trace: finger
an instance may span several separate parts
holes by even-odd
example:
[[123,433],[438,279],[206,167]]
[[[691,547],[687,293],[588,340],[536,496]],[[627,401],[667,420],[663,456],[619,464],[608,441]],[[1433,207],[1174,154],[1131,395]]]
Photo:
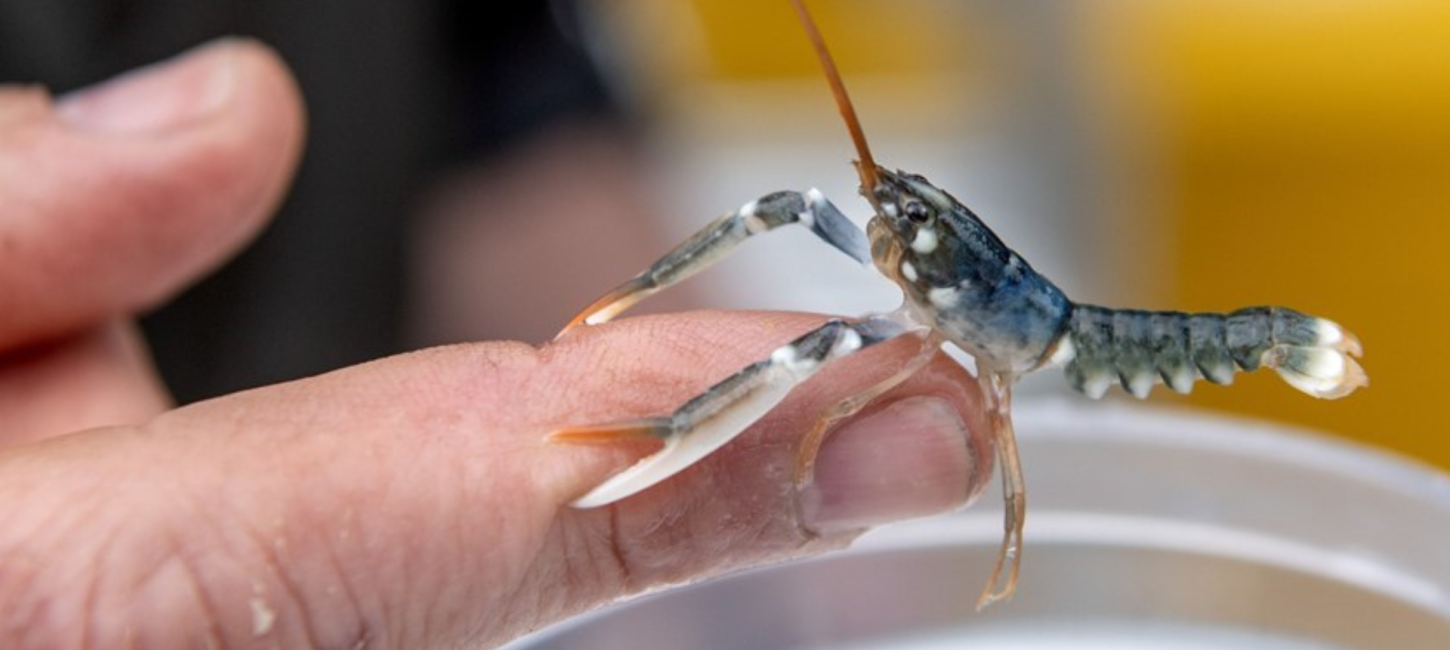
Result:
[[130,323],[118,321],[66,338],[0,355],[0,435],[0,447],[18,444],[98,426],[142,423],[163,411],[170,403],[163,385],[151,365],[141,336]]
[[[623,320],[539,351],[520,344],[487,344],[432,350],[191,406],[169,413],[137,433],[109,432],[69,437],[0,456],[0,505],[26,504],[8,529],[26,545],[108,557],[99,585],[146,584],[145,594],[76,589],[74,574],[40,569],[65,563],[32,564],[0,591],[0,612],[28,612],[38,599],[54,609],[73,591],[84,595],[100,621],[125,628],[133,639],[204,637],[341,647],[362,641],[408,647],[494,644],[579,610],[640,590],[841,546],[871,523],[953,507],[973,496],[986,480],[991,456],[974,382],[943,356],[887,396],[888,403],[847,420],[822,447],[815,484],[802,490],[794,482],[797,444],[819,412],[885,376],[914,353],[910,345],[885,344],[824,371],[736,441],[675,478],[610,508],[582,511],[564,505],[648,449],[552,445],[545,436],[560,426],[658,414],[821,321],[817,316],[699,313]],[[804,501],[867,498],[887,494],[868,506],[810,514]],[[57,501],[92,517],[55,516]],[[67,467],[62,490],[52,468]]]
[[53,102],[43,90],[0,86],[0,252],[0,351],[60,336],[155,304],[226,258],[258,230],[285,187],[299,153],[303,120],[298,93],[280,61],[266,48],[245,40],[226,40]]

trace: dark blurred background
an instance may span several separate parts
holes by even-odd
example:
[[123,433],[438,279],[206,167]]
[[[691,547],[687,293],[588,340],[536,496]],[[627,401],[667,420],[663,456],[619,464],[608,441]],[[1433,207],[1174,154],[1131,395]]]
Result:
[[[544,330],[500,306],[495,322],[462,329],[410,324],[405,315],[415,303],[442,303],[406,288],[428,285],[404,264],[433,200],[446,175],[473,168],[484,178],[508,173],[511,160],[533,156],[532,181],[544,185],[575,172],[560,145],[539,153],[541,134],[568,128],[596,158],[628,158],[630,145],[619,114],[580,43],[574,2],[527,0],[392,0],[295,2],[274,0],[0,0],[0,81],[46,84],[59,94],[171,56],[210,39],[231,34],[255,37],[275,47],[296,73],[306,101],[310,127],[304,159],[294,188],[273,225],[237,260],[143,321],[165,379],[182,402],[315,373],[450,338],[542,337]],[[474,283],[539,284],[532,269],[524,266],[470,279]],[[560,323],[598,287],[584,287],[560,297],[552,322]],[[536,245],[534,263],[540,268],[569,259],[569,266],[590,270],[578,253],[565,257]],[[528,202],[496,187],[479,190],[481,200]],[[492,238],[482,232],[473,254],[488,257]],[[607,269],[622,278],[642,256]],[[530,214],[490,215],[490,220],[539,220]],[[574,185],[565,178],[554,190],[567,193]],[[605,238],[597,256],[609,255]]]

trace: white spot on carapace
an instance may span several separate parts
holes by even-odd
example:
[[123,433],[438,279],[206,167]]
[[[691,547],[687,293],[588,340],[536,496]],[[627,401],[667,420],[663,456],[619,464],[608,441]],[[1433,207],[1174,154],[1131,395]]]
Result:
[[938,237],[933,228],[920,228],[917,232],[911,244],[912,250],[919,254],[929,254],[936,250],[938,243]]
[[259,637],[265,635],[271,631],[275,622],[276,614],[261,596],[253,596],[249,602],[252,615],[252,632],[255,637]]
[[931,304],[939,309],[946,309],[957,306],[960,293],[958,287],[936,287],[928,290],[927,297]]
[[895,204],[889,203],[881,205],[881,209],[885,216],[889,218],[895,218],[900,214]]
[[914,265],[907,261],[901,262],[901,273],[904,278],[911,282],[916,282],[919,278],[917,271]]
[[1023,272],[1023,264],[1020,257],[1015,254],[1010,254],[1005,267],[1006,273],[1009,278],[1020,278]]

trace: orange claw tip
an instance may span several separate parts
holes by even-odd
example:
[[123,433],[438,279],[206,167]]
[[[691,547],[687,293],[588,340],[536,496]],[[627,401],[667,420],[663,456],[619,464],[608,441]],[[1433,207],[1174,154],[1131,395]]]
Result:
[[651,418],[598,425],[589,425],[565,428],[549,433],[548,442],[570,444],[605,444],[623,441],[657,439],[665,438],[672,430],[671,421],[667,418]]
[[557,333],[554,339],[556,341],[562,338],[580,326],[584,325],[589,316],[593,313],[590,309],[586,309],[575,316]]
[[558,340],[581,326],[597,323],[591,322],[598,314],[605,310],[613,300],[611,295],[605,295],[579,312],[567,323],[554,338]]
[[555,341],[579,327],[586,325],[597,325],[609,321],[653,292],[648,281],[637,277],[617,287],[594,301],[574,316],[556,336]]

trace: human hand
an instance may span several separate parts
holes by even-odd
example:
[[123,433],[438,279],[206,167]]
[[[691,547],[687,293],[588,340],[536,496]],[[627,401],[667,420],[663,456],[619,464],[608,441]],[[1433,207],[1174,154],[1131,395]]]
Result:
[[659,414],[820,321],[812,315],[701,313],[631,319],[591,329],[540,349],[512,342],[436,348],[171,410],[127,321],[219,262],[259,228],[290,178],[303,132],[300,101],[280,61],[255,43],[229,41],[196,51],[178,63],[56,107],[35,90],[0,90],[0,394],[0,647],[139,646],[422,647],[496,644],[583,609],[647,588],[842,546],[868,525],[954,508],[981,490],[992,458],[974,382],[944,356],[839,429],[820,450],[812,483],[798,487],[793,480],[798,441],[822,410],[885,376],[913,353],[908,342],[889,343],[833,365],[737,440],[680,476],[613,507],[583,511],[563,505],[649,449],[550,445],[545,434],[561,426]]

